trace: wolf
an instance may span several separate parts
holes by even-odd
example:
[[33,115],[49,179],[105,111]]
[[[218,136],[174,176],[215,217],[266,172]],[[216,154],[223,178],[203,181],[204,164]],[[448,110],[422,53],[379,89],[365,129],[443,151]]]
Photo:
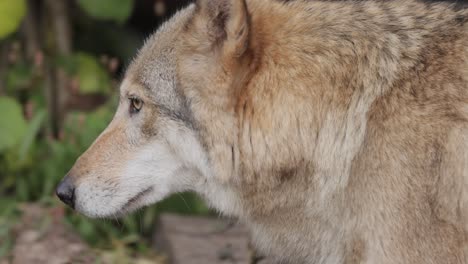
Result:
[[195,191],[223,215],[237,218],[248,226],[257,250],[277,259],[279,263],[468,263],[468,10],[463,4],[435,3],[415,0],[363,1],[198,0],[176,14],[149,38],[127,70],[120,88],[120,102],[114,118],[106,129],[80,158],[58,186],[56,192],[63,201],[88,217],[108,217],[119,216],[159,201],[176,192]]

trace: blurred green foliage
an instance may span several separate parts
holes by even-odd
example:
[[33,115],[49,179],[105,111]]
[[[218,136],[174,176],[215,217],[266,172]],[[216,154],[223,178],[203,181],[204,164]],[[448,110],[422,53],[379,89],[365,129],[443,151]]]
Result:
[[9,35],[16,31],[22,20],[25,14],[26,10],[26,5],[25,0],[0,0],[0,39],[4,38]]
[[133,4],[133,0],[98,0],[100,1],[92,0],[78,0],[79,5],[90,15],[95,18],[99,19],[112,20],[122,23],[126,21],[130,15],[132,10]]
[[[118,74],[109,69],[107,62],[90,50],[73,51],[70,55],[48,54],[41,55],[33,61],[25,57],[24,45],[20,45],[13,53],[15,59],[10,61],[0,82],[4,85],[3,92],[0,86],[0,259],[7,253],[14,241],[10,231],[18,219],[19,215],[18,205],[22,203],[37,202],[49,207],[63,207],[54,194],[54,188],[72,166],[79,155],[85,151],[111,120],[118,103],[118,90],[115,79]],[[210,210],[193,194],[188,193],[174,196],[154,206],[142,210],[121,220],[92,220],[67,209],[64,220],[88,242],[95,247],[107,249],[124,247],[130,250],[141,252],[148,252],[152,228],[158,213],[168,211],[184,214],[207,214]],[[107,100],[91,110],[68,109],[61,124],[59,136],[55,136],[51,133],[50,120],[58,117],[51,115],[50,99],[47,98],[49,81],[45,75],[51,69],[64,73],[71,82],[75,81],[76,91],[69,87],[59,87],[59,89],[70,89],[71,97],[78,95],[96,95],[105,96]],[[128,19],[133,9],[134,0],[77,0],[78,5],[89,17],[73,18],[72,23],[83,24],[81,20],[98,24],[100,19],[114,21],[119,28]],[[26,4],[24,0],[0,0],[0,39],[7,37],[9,43],[14,43],[23,39],[19,32],[14,34],[25,14]],[[79,39],[99,32],[78,32],[75,37]],[[41,61],[40,56],[45,56],[49,62],[47,69]],[[103,44],[113,51],[113,46],[111,42]],[[115,54],[125,60],[128,54]],[[134,43],[126,46],[137,46],[142,43]]]
[[0,135],[0,151],[5,151],[10,148],[16,144],[22,139],[24,134],[25,134],[27,125],[22,113],[21,105],[11,98],[7,97],[0,97],[0,113],[5,116],[8,116],[8,119],[4,118],[0,119],[0,131],[3,131]]
[[111,92],[111,84],[109,75],[103,67],[94,56],[83,52],[78,52],[69,56],[62,56],[57,60],[60,66],[61,67],[66,70],[69,75],[77,77],[79,87],[79,91],[84,94],[97,93],[102,93],[107,94]]

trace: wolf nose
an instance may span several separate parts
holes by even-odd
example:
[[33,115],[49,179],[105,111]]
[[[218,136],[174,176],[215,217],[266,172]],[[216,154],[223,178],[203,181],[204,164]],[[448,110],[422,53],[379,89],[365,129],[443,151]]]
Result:
[[74,193],[75,189],[70,177],[66,176],[58,185],[56,189],[56,194],[60,199],[63,202],[68,205],[72,208],[74,208],[75,197]]

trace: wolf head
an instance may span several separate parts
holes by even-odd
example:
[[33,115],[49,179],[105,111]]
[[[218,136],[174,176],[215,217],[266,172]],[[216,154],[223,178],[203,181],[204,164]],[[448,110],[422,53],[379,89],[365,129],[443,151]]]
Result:
[[172,193],[190,190],[198,191],[214,173],[206,144],[212,144],[204,138],[203,125],[210,117],[200,117],[203,111],[208,112],[215,108],[221,112],[233,110],[233,106],[229,98],[246,74],[243,65],[247,63],[249,24],[247,12],[244,0],[231,0],[215,1],[201,0],[178,13],[149,38],[129,68],[121,85],[119,106],[112,121],[92,145],[79,159],[57,188],[56,192],[60,199],[80,212],[91,217],[104,217],[117,216],[161,200]]

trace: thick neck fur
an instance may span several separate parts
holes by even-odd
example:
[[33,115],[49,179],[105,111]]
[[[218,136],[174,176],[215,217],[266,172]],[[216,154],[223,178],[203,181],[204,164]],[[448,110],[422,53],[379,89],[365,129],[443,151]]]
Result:
[[[212,187],[228,186],[234,206],[230,207],[218,194],[206,198],[226,213],[239,216],[251,225],[259,246],[269,252],[277,250],[281,244],[281,253],[290,260],[299,262],[311,258],[317,259],[316,263],[337,263],[362,259],[367,243],[378,241],[381,234],[358,233],[362,225],[363,207],[347,205],[369,201],[349,190],[352,184],[357,191],[368,183],[355,177],[377,175],[378,180],[406,196],[414,187],[394,187],[411,183],[410,178],[416,175],[433,173],[427,168],[430,152],[420,156],[412,155],[411,146],[432,151],[432,147],[446,138],[446,130],[430,130],[425,126],[406,122],[397,108],[402,104],[409,104],[407,116],[417,118],[419,111],[429,111],[419,116],[431,116],[431,110],[421,108],[412,92],[435,94],[433,84],[448,82],[448,76],[435,77],[432,84],[425,80],[411,80],[412,76],[423,78],[437,74],[430,59],[452,61],[458,59],[452,54],[437,53],[437,50],[457,50],[466,56],[466,28],[455,26],[458,14],[443,5],[428,5],[414,1],[371,2],[347,2],[291,1],[286,3],[268,0],[248,0],[247,4],[251,19],[250,53],[254,55],[249,66],[249,79],[232,100],[228,109],[220,109],[205,99],[198,98],[193,106],[195,115],[203,126],[201,134],[209,154],[215,177],[219,184]],[[401,138],[394,126],[403,124],[433,140],[429,142],[415,134],[404,138],[409,141],[406,146],[385,142]],[[372,157],[378,161],[387,160],[389,164],[407,162],[409,166],[373,168]],[[461,79],[466,71],[466,60],[462,59],[460,71],[452,73]],[[437,122],[428,118],[427,122],[434,124],[450,124],[446,115]],[[388,153],[382,153],[373,144],[389,147]],[[396,173],[408,179],[392,181],[392,175]],[[466,100],[467,92],[457,91],[461,100]],[[298,244],[309,245],[314,248],[298,249]],[[389,213],[402,204],[389,205]],[[385,121],[395,124],[389,128],[384,126]],[[367,215],[376,222],[375,215]],[[412,140],[424,143],[412,144]],[[363,171],[372,167],[374,171]]]
[[[423,38],[431,29],[411,28],[390,34],[388,27],[401,28],[403,23],[396,15],[403,2],[385,4],[372,2],[348,3],[344,8],[342,3],[292,1],[286,4],[280,2],[260,0],[247,2],[251,18],[251,49],[254,57],[249,68],[253,70],[250,79],[234,99],[232,111],[217,111],[206,109],[208,120],[221,120],[220,128],[230,127],[224,138],[220,137],[215,123],[205,130],[216,133],[215,141],[225,141],[212,157],[214,164],[223,164],[219,170],[219,176],[231,172],[223,177],[257,188],[272,188],[292,179],[305,177],[317,184],[316,188],[330,195],[334,192],[328,188],[342,188],[346,186],[352,161],[362,144],[366,130],[367,113],[374,100],[391,88],[397,76],[413,67],[420,55]],[[406,1],[406,9],[427,7]],[[379,26],[383,16],[388,23]],[[421,25],[426,25],[429,21],[420,21]],[[299,175],[298,169],[303,171],[305,175]],[[361,8],[366,12],[355,12]]]

